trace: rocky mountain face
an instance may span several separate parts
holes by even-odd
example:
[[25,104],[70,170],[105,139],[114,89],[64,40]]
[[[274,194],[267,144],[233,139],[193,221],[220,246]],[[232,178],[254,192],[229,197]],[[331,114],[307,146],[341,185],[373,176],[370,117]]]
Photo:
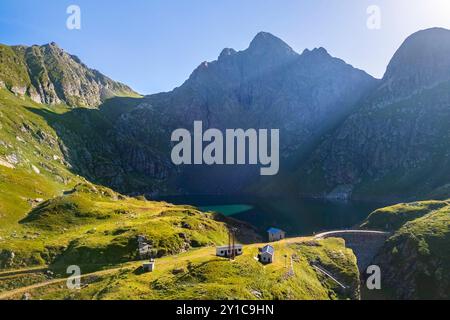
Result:
[[295,182],[303,193],[312,192],[318,195],[336,198],[387,198],[422,197],[426,196],[443,197],[448,196],[448,177],[450,173],[450,126],[450,31],[443,29],[429,29],[412,35],[403,44],[394,56],[381,83],[361,104],[333,133],[314,153],[308,165],[303,166],[299,171]]
[[156,141],[149,145],[142,143],[139,139],[132,136],[133,131],[125,133],[118,123],[122,123],[127,117],[127,113],[137,108],[142,98],[116,97],[109,100],[96,109],[78,108],[68,110],[64,112],[49,112],[38,108],[30,110],[48,124],[55,131],[63,161],[67,163],[70,170],[78,175],[102,185],[106,185],[124,193],[136,195],[146,194],[150,195],[157,191],[166,193],[169,182],[169,172],[174,172],[174,168],[166,154],[159,150]]
[[425,88],[430,88],[442,82],[449,80],[450,68],[450,58],[447,56],[450,49],[450,30],[438,28],[434,28],[415,33],[407,38],[393,57],[388,66],[380,89],[382,93],[392,99],[396,97],[399,99],[410,96],[412,93],[421,91]]
[[[202,63],[182,86],[170,92],[147,96],[136,109],[122,116],[117,125],[121,140],[121,146],[128,155],[135,155],[135,159],[144,160],[147,154],[142,149],[142,145],[155,147],[162,152],[170,164],[170,134],[174,129],[181,128],[192,130],[194,121],[201,120],[204,128],[233,129],[237,128],[280,129],[280,153],[285,164],[293,163],[315,145],[324,133],[355,111],[356,103],[376,84],[376,80],[364,72],[356,69],[339,59],[331,57],[324,48],[305,50],[302,54],[298,54],[284,42],[271,34],[262,32],[257,35],[246,50],[238,52],[232,49],[224,49],[216,61]],[[218,193],[237,192],[246,186],[259,180],[259,170],[253,166],[188,166],[177,170],[178,181],[174,184],[190,192],[203,193]],[[143,166],[137,165],[133,167],[139,172],[145,172],[148,162],[142,161]],[[132,158],[129,163],[136,163]]]
[[[125,193],[216,193],[251,192],[277,194],[288,192],[336,199],[361,198],[367,199],[445,197],[450,194],[450,153],[449,124],[450,118],[450,30],[430,29],[411,35],[393,57],[382,80],[378,80],[330,55],[322,48],[297,53],[279,38],[264,32],[257,35],[246,50],[224,49],[216,61],[201,63],[184,84],[170,92],[152,95],[142,98],[106,98],[116,95],[133,95],[132,90],[84,66],[77,58],[66,53],[53,44],[40,47],[14,47],[0,46],[0,85],[19,95],[28,95],[35,100],[51,104],[65,102],[71,106],[101,106],[96,110],[77,109],[62,115],[43,113],[60,138],[66,160],[76,173]],[[204,129],[280,129],[280,174],[274,177],[261,179],[258,166],[173,166],[170,157],[172,145],[170,138],[172,131],[179,128],[191,130],[196,120],[202,120]]]
[[18,96],[28,96],[37,103],[52,104],[64,103],[72,107],[96,107],[109,98],[116,96],[138,96],[135,92],[127,86],[112,80],[95,70],[90,69],[81,62],[78,57],[68,54],[54,43],[41,46],[16,46],[10,47],[0,44],[0,86],[8,89]]

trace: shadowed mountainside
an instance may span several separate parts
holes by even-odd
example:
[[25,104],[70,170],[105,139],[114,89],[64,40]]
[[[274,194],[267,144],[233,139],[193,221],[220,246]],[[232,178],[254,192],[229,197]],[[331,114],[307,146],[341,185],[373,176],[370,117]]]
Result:
[[389,65],[386,74],[378,86],[355,110],[351,115],[336,128],[313,153],[308,161],[299,164],[295,174],[284,176],[274,185],[273,190],[283,185],[300,193],[329,198],[386,200],[436,198],[444,199],[449,196],[450,154],[448,154],[450,137],[450,30],[435,28],[418,32],[410,36],[397,51]]
[[[317,144],[323,136],[354,111],[357,102],[376,84],[376,80],[339,59],[331,57],[324,48],[306,50],[301,54],[297,54],[283,41],[268,33],[259,33],[246,50],[237,52],[232,49],[224,49],[217,61],[202,63],[182,86],[171,92],[148,96],[141,100],[135,100],[134,107],[128,109],[113,119],[106,119],[110,126],[99,131],[88,128],[97,126],[97,115],[103,116],[109,112],[108,108],[125,100],[118,99],[100,107],[100,111],[87,112],[76,110],[65,116],[86,119],[81,128],[57,128],[62,138],[69,144],[74,144],[72,159],[82,159],[82,167],[78,172],[89,173],[89,177],[122,191],[130,192],[161,193],[226,193],[241,192],[246,187],[259,181],[259,169],[254,166],[197,166],[173,168],[170,158],[171,145],[170,136],[173,130],[180,128],[192,129],[195,120],[203,121],[204,130],[211,128],[225,129],[230,128],[280,129],[281,143],[280,149],[282,166],[295,167]],[[89,129],[96,138],[91,137],[84,147],[79,142],[87,141],[78,137],[88,134]],[[142,183],[136,183],[136,176],[142,177]],[[72,161],[75,168],[81,161]],[[106,160],[98,162],[99,158]]]

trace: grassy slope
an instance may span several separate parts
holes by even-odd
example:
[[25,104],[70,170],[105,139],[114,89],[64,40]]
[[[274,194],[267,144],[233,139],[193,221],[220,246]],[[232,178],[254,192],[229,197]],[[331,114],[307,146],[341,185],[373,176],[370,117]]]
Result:
[[[244,255],[231,262],[222,258],[214,257],[214,248],[203,248],[178,255],[158,259],[156,271],[152,273],[141,273],[139,262],[110,273],[93,275],[83,279],[83,290],[69,290],[59,284],[49,285],[38,289],[28,290],[35,299],[200,299],[215,299],[219,300],[236,299],[324,299],[351,298],[359,295],[356,288],[359,277],[355,258],[351,250],[345,248],[343,241],[338,239],[329,239],[315,242],[305,238],[287,240],[275,243],[276,255],[274,264],[263,266],[254,259],[261,244],[245,246]],[[333,282],[316,273],[308,262],[318,259],[344,283],[353,288],[345,292],[340,291]],[[284,255],[295,256],[293,263],[294,275],[289,278],[285,264]],[[20,298],[20,294],[9,298]]]
[[[19,220],[25,217],[26,213],[32,208],[32,200],[52,198],[82,180],[73,175],[65,165],[59,146],[59,141],[55,132],[45,121],[30,110],[41,110],[47,107],[35,104],[28,100],[19,99],[5,90],[0,90],[0,216],[1,222],[0,237],[12,231]],[[56,106],[52,109],[58,113],[63,108]]]
[[0,79],[3,81],[7,88],[18,87],[28,87],[31,83],[30,77],[29,77],[24,59],[16,54],[12,48],[8,46],[0,44]]
[[[19,99],[6,90],[0,90],[0,170],[0,251],[14,252],[16,256],[10,267],[49,263],[65,249],[65,259],[73,259],[80,254],[96,256],[101,250],[114,245],[114,250],[123,250],[128,238],[148,229],[148,234],[157,233],[157,246],[169,253],[179,252],[182,245],[186,245],[176,233],[183,233],[181,229],[171,225],[179,222],[184,219],[191,222],[192,227],[205,227],[205,232],[199,232],[189,240],[192,245],[198,246],[223,241],[226,236],[223,222],[215,222],[192,208],[174,208],[167,204],[159,204],[128,198],[117,200],[118,195],[107,189],[100,189],[109,196],[100,196],[91,190],[79,190],[73,194],[63,196],[64,192],[73,188],[80,183],[89,183],[71,172],[61,151],[63,146],[57,134],[41,114],[65,115],[70,109],[63,106],[50,107],[36,104],[27,99]],[[25,220],[31,210],[40,202],[52,199],[41,205]],[[165,210],[170,212],[158,219],[148,215],[158,214]],[[107,122],[107,116],[113,117],[118,108],[111,108],[111,112],[102,118]],[[88,230],[97,227],[100,231],[85,235]],[[6,257],[0,257],[4,268]],[[102,233],[119,232],[116,236]],[[114,253],[112,257],[104,258],[113,260],[117,258]],[[125,229],[116,231],[123,224]],[[192,230],[184,231],[190,236]]]
[[450,299],[450,206],[448,202],[442,201],[426,201],[407,204],[400,204],[395,206],[377,210],[369,216],[363,227],[382,229],[394,232],[393,236],[388,240],[375,261],[381,266],[387,284],[396,298],[417,299]]
[[22,287],[33,285],[37,283],[41,283],[45,281],[48,281],[49,277],[43,272],[36,272],[30,273],[25,274],[2,277],[0,280],[0,293],[8,292],[17,288]]
[[[9,235],[0,242],[0,251],[4,250],[0,262],[3,267],[19,267],[43,264],[51,264],[54,270],[64,270],[66,266],[74,264],[83,266],[85,270],[93,271],[112,265],[138,259],[137,235],[144,235],[150,240],[158,255],[176,254],[191,248],[223,243],[227,242],[227,226],[213,213],[203,213],[191,207],[176,206],[162,202],[153,202],[124,197],[108,189],[86,183],[77,186],[73,191],[45,202],[30,212],[26,218],[21,220],[16,232]],[[13,261],[8,260],[7,252],[15,252],[15,257]],[[252,231],[243,229],[244,234],[252,235]]]
[[379,209],[370,214],[366,221],[360,226],[366,229],[390,231],[396,231],[401,228],[404,224],[408,222],[424,216],[435,210],[437,210],[446,207],[449,203],[442,201],[422,201],[424,202],[404,203]]

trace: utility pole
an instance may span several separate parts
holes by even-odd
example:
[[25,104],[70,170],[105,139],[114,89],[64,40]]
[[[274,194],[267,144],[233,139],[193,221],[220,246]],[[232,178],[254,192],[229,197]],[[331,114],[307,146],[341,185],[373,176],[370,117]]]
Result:
[[[226,250],[232,250],[231,249],[231,240],[232,234],[231,236],[231,231],[229,228],[228,233],[228,249]],[[229,258],[231,261],[231,251],[229,252],[227,251],[227,255],[229,253]]]
[[229,254],[230,261],[234,260],[236,256],[235,247],[236,247],[236,243],[235,236],[237,229],[233,227],[232,226],[229,230],[229,244],[230,256]]

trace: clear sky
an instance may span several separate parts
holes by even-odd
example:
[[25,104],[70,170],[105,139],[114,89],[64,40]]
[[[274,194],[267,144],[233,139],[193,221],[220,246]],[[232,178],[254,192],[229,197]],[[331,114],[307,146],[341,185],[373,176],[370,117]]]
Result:
[[[393,54],[407,36],[418,30],[436,26],[450,28],[450,0],[137,0],[0,0],[0,44],[42,44],[54,41],[67,51],[80,57],[87,65],[131,86],[138,91],[146,94],[169,90],[181,84],[202,61],[215,60],[223,48],[230,47],[240,50],[245,49],[258,31],[268,31],[281,38],[299,52],[306,48],[323,46],[333,55],[377,77],[382,77],[388,63]],[[73,4],[81,8],[81,30],[70,30],[66,27],[67,7]],[[377,5],[381,11],[381,29],[372,30],[367,27],[367,8],[371,5]]]

